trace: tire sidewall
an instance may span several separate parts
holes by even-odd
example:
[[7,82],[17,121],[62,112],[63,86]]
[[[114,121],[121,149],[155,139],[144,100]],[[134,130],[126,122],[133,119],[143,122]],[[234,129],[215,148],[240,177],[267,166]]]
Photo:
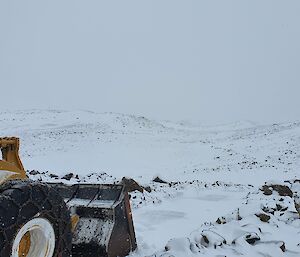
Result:
[[72,237],[70,215],[65,203],[57,191],[46,184],[29,180],[27,181],[12,181],[5,184],[0,187],[0,208],[2,209],[0,220],[0,257],[6,257],[11,256],[12,247],[14,239],[21,227],[29,221],[35,218],[44,218],[50,222],[55,232],[55,248],[53,257],[67,257],[71,256]]

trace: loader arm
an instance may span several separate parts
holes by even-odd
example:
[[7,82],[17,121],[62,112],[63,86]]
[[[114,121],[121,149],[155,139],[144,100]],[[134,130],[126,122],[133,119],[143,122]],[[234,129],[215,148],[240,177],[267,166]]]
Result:
[[0,184],[4,183],[6,180],[13,179],[27,179],[26,173],[25,171],[22,163],[19,156],[19,139],[15,137],[7,137],[3,138],[0,138],[0,147],[2,154],[2,160],[0,160],[0,170],[3,172],[0,172]]

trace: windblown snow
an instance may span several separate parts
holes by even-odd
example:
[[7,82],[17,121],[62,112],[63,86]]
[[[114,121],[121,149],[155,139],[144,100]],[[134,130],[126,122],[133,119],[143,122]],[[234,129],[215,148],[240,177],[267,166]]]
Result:
[[[249,122],[243,122],[214,126],[192,125],[186,122],[154,121],[143,117],[112,113],[97,113],[86,111],[32,110],[0,112],[1,136],[17,136],[21,138],[21,158],[30,178],[47,181],[107,183],[119,182],[123,177],[133,178],[146,189],[142,192],[136,191],[131,193],[131,201],[138,248],[130,257],[149,256],[153,257],[226,256],[271,256],[300,256],[300,220],[294,204],[300,204],[298,193],[300,189],[299,177],[300,159],[300,122],[261,125]],[[158,182],[152,180],[157,177],[161,180]]]

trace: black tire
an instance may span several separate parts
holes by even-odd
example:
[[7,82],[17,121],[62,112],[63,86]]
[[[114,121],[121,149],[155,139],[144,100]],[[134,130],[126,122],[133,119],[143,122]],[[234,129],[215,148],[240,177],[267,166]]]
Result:
[[53,257],[71,257],[72,239],[70,215],[65,203],[56,190],[45,184],[32,181],[10,181],[0,187],[0,257],[7,257],[11,256],[12,247],[14,239],[18,231],[22,226],[33,218],[39,217],[47,219],[52,224],[55,234],[55,248]]

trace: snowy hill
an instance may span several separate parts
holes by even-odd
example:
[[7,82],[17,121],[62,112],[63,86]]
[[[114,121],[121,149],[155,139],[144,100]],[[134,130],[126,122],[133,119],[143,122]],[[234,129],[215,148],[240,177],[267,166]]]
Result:
[[[21,138],[21,156],[26,169],[39,171],[29,173],[33,179],[52,180],[61,180],[64,175],[71,172],[75,174],[70,182],[89,182],[98,183],[119,181],[123,176],[132,177],[142,184],[151,188],[151,192],[132,193],[132,204],[139,249],[133,256],[153,256],[178,256],[300,256],[300,222],[291,197],[287,196],[281,197],[276,190],[269,196],[263,194],[259,189],[263,184],[282,184],[286,181],[299,178],[300,156],[300,121],[281,124],[259,125],[249,122],[244,122],[214,126],[193,125],[187,122],[154,121],[143,117],[113,113],[97,113],[85,111],[35,110],[0,112],[0,126],[1,136],[17,136]],[[156,183],[151,180],[158,175],[169,184]],[[260,221],[260,212],[270,216],[270,220],[266,222]],[[279,204],[281,208],[268,212],[266,208],[276,208]],[[242,219],[237,218],[237,211]]]

